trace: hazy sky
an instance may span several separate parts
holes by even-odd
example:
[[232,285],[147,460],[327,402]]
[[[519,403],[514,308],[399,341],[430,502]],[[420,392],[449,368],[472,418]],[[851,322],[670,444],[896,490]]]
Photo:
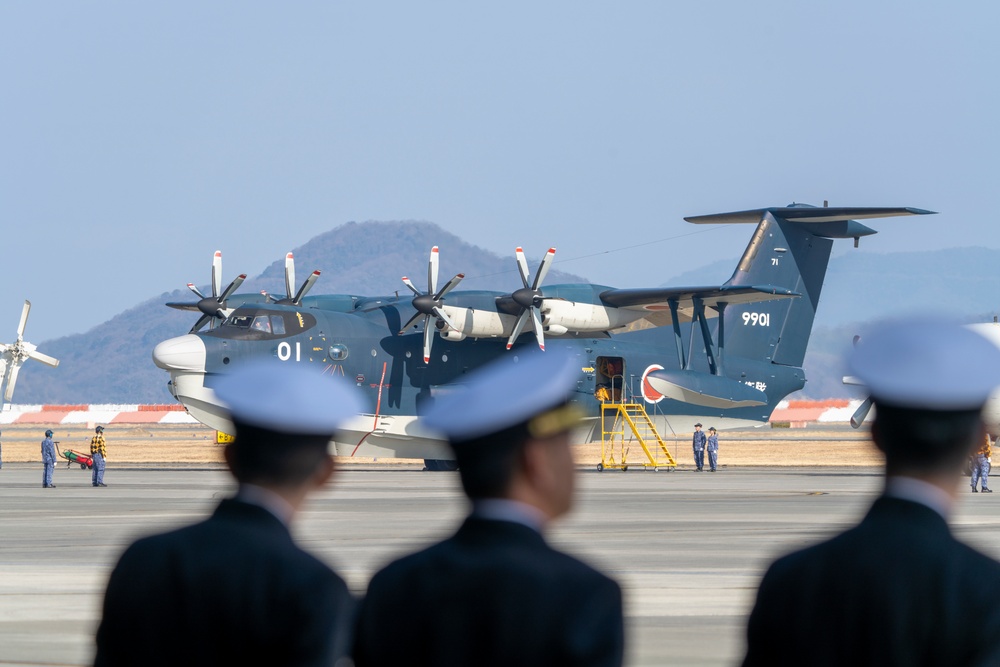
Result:
[[[941,212],[935,216],[874,222],[880,234],[862,241],[862,249],[879,252],[976,245],[1000,247],[996,223],[1000,41],[1000,4],[983,2],[425,2],[3,2],[0,6],[0,208],[3,236],[0,342],[13,340],[22,299],[34,301],[26,339],[37,342],[88,329],[126,308],[189,282],[208,283],[211,253],[223,249],[226,281],[242,270],[252,275],[310,238],[350,220],[427,220],[499,254],[522,244],[535,258],[554,244],[561,268],[618,287],[652,286],[719,257],[738,257],[751,228],[690,226],[682,216],[828,199],[832,205],[916,206]],[[449,266],[444,248],[444,271],[474,273],[474,267]]]

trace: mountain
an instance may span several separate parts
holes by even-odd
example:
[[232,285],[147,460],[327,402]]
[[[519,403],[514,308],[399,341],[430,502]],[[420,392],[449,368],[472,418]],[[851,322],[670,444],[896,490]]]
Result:
[[[141,303],[85,333],[39,343],[39,350],[60,359],[59,368],[51,369],[31,360],[24,366],[16,384],[15,401],[22,404],[139,403],[173,403],[167,387],[168,374],[153,365],[150,355],[157,342],[186,333],[200,314],[164,307],[168,301],[190,302],[196,299],[187,289],[178,289]],[[310,294],[383,295],[397,293],[410,297],[400,278],[407,274],[419,289],[426,289],[428,256],[432,245],[440,246],[439,286],[460,271],[467,275],[458,289],[485,289],[508,291],[521,287],[513,255],[502,257],[466,242],[430,222],[351,222],[318,236],[294,250],[297,280],[301,282],[315,268],[323,273]],[[284,297],[284,250],[278,259],[255,277],[246,280],[237,293],[258,293],[262,288]],[[545,283],[586,282],[584,278],[552,268]],[[235,276],[235,272],[223,275],[225,285]],[[541,257],[528,260],[533,271]],[[210,286],[200,288],[204,294],[211,291]],[[206,265],[210,264],[210,254],[206,252]]]
[[[963,248],[924,252],[878,254],[854,250],[832,257],[805,363],[808,385],[792,398],[832,398],[858,395],[841,383],[842,363],[855,333],[864,333],[864,322],[907,312],[944,312],[973,321],[988,321],[1000,306],[996,290],[995,267],[1000,266],[1000,250]],[[19,377],[15,397],[17,403],[173,403],[166,386],[167,374],[153,365],[150,352],[159,341],[188,332],[198,314],[165,308],[167,301],[193,301],[193,295],[184,288],[162,294],[125,311],[88,332],[44,342],[38,349],[62,361],[56,370],[29,360]],[[336,293],[363,295],[408,294],[400,279],[407,274],[419,289],[426,288],[427,258],[432,245],[440,246],[440,285],[459,271],[467,275],[459,289],[510,291],[521,286],[512,255],[504,257],[472,245],[428,222],[351,222],[316,237],[295,250],[297,280],[301,282],[314,268],[323,272],[311,294]],[[677,275],[666,284],[674,286],[722,284],[730,277],[738,259],[716,261],[699,269]],[[275,252],[281,257],[243,285],[239,293],[255,293],[262,289],[284,295],[283,253]],[[583,278],[552,269],[545,283],[586,282]],[[226,284],[235,274],[223,275]]]

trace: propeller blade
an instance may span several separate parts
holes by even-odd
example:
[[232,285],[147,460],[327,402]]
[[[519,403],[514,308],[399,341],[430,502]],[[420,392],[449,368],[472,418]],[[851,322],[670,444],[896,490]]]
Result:
[[303,298],[310,290],[319,278],[320,274],[320,270],[314,270],[304,282],[295,296],[293,300],[293,305],[300,306]]
[[457,331],[458,327],[447,315],[442,308],[436,306],[433,310],[434,315],[444,322],[450,329]]
[[455,276],[434,295],[434,300],[438,301],[442,298],[464,279],[464,274],[460,273]]
[[17,337],[19,340],[22,339],[28,315],[31,305],[30,301],[25,300],[20,320],[17,331]]
[[180,310],[193,311],[198,311],[199,309],[197,303],[185,302],[167,302],[165,306]]
[[428,287],[427,294],[434,294],[437,290],[437,285],[439,270],[439,250],[438,246],[434,246],[431,250],[428,267]]
[[285,261],[285,281],[286,297],[291,300],[293,297],[295,286],[295,270],[293,253],[290,252],[286,254]]
[[526,323],[529,316],[528,314],[528,310],[524,310],[519,317],[512,333],[506,345],[506,349],[510,350],[515,341],[522,331]]
[[524,288],[528,288],[530,275],[526,258],[522,248],[517,246],[515,253],[516,261],[519,272]]
[[197,288],[193,283],[187,283],[187,287],[195,294],[201,299],[205,298],[203,294]]
[[194,326],[190,329],[189,333],[194,333],[201,329],[205,324],[215,319],[214,315],[204,314],[196,321]]
[[852,427],[856,429],[861,426],[868,414],[872,406],[872,401],[870,397],[863,402],[852,416],[850,422]]
[[401,335],[406,332],[409,328],[413,327],[421,317],[427,317],[420,312],[416,312],[410,319],[400,330],[399,333]]
[[533,284],[532,284],[530,289],[537,290],[543,281],[550,269],[556,251],[555,248],[549,248],[546,254],[543,258],[535,277]]
[[539,348],[543,351],[545,350],[544,335],[539,309],[531,306],[530,310],[534,331]]
[[402,280],[407,287],[417,296],[421,296],[421,292],[416,288],[412,282],[408,277],[404,276]]
[[52,367],[56,367],[59,365],[59,361],[53,357],[37,351],[30,351],[28,357]]
[[430,316],[425,316],[425,326],[423,340],[423,357],[425,364],[429,363],[434,333],[434,328],[430,322]]
[[220,304],[224,303],[246,279],[246,274],[240,274],[237,278],[232,281],[223,293],[218,299]]
[[7,359],[0,357],[0,387],[6,379],[6,372],[8,364]]
[[212,296],[219,297],[220,291],[222,280],[222,253],[218,249],[214,254],[212,266]]
[[4,392],[4,401],[8,403],[11,401],[14,389],[21,364],[15,363],[11,363],[8,369],[5,391]]

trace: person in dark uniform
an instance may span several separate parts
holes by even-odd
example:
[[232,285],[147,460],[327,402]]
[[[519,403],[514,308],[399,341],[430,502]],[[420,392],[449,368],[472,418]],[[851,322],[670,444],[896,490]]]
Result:
[[976,332],[954,324],[920,320],[883,324],[853,351],[850,371],[866,384],[876,408],[871,437],[885,456],[885,489],[857,526],[827,541],[778,559],[763,576],[747,629],[746,667],[796,665],[827,666],[1000,665],[1000,563],[958,541],[946,523],[957,501],[962,469],[985,435],[980,411],[1000,378],[1000,350]]
[[708,455],[710,470],[712,472],[716,472],[717,468],[718,454],[718,439],[717,430],[713,427],[709,427],[709,434],[706,440],[706,448]]
[[41,443],[41,452],[43,463],[43,488],[55,488],[53,481],[53,474],[56,461],[56,451],[54,442],[52,438],[54,432],[50,429],[45,431],[45,437]]
[[327,451],[330,438],[341,421],[362,411],[355,389],[336,377],[324,376],[305,367],[270,360],[249,365],[219,379],[215,392],[228,405],[235,429],[235,441],[224,448],[226,464],[239,485],[235,497],[223,500],[206,521],[174,531],[141,539],[127,549],[110,576],[97,635],[96,667],[139,665],[150,667],[241,665],[331,665],[348,654],[355,603],[343,580],[319,560],[297,547],[288,528],[305,500],[329,481],[335,466]]
[[359,614],[354,657],[357,667],[398,666],[474,665],[478,667],[589,666],[616,666],[622,663],[624,641],[621,592],[617,583],[579,560],[551,548],[543,536],[548,524],[571,509],[575,469],[570,447],[570,430],[580,421],[576,406],[567,403],[583,364],[566,354],[553,350],[506,357],[469,375],[464,390],[439,397],[424,418],[425,425],[448,436],[458,464],[462,486],[472,505],[471,512],[452,537],[394,562],[373,576]]
[[693,434],[693,439],[692,441],[695,466],[697,471],[703,471],[704,463],[704,452],[707,438],[703,431],[701,422],[694,425],[695,430]]
[[106,443],[103,433],[105,428],[99,424],[95,429],[95,434],[92,438],[90,446],[90,451],[93,463],[92,472],[92,486],[97,487],[104,487],[108,486],[103,482],[103,477],[105,469],[106,451]]

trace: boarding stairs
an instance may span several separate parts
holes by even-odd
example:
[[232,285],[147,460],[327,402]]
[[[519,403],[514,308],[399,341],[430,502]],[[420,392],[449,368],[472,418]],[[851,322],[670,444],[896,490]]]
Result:
[[642,404],[631,402],[617,402],[610,400],[601,402],[602,459],[597,468],[599,472],[608,469],[619,469],[624,471],[628,469],[627,456],[632,444],[638,442],[647,460],[641,463],[644,468],[652,468],[655,472],[662,468],[672,471],[676,469],[676,462]]

